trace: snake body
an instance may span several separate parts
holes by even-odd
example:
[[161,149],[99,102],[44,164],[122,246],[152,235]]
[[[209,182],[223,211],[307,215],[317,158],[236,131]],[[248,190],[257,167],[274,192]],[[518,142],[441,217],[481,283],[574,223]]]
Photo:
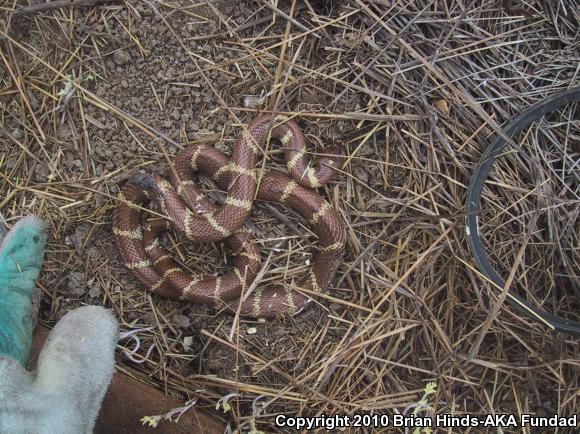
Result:
[[[305,138],[297,124],[268,115],[262,115],[254,120],[235,143],[231,159],[214,148],[203,145],[192,145],[182,150],[176,158],[169,182],[156,175],[141,173],[132,178],[121,190],[118,205],[113,212],[113,230],[117,247],[125,265],[146,288],[161,296],[228,307],[232,310],[246,316],[270,318],[280,314],[294,314],[303,309],[311,299],[305,294],[326,290],[341,262],[345,239],[345,229],[338,214],[327,201],[312,189],[323,185],[331,179],[342,154],[338,146],[327,148],[324,156],[312,168],[306,155]],[[258,287],[248,296],[240,299],[240,295],[249,287],[261,268],[259,250],[252,235],[241,227],[249,215],[254,199],[284,204],[294,209],[308,221],[319,242],[309,270],[296,286],[306,292],[293,291],[287,286],[276,286],[265,289]],[[159,241],[159,234],[171,227],[195,242],[215,242],[223,239],[234,257],[234,269],[223,276],[192,276],[176,263]],[[288,171],[293,177],[270,169],[258,177],[259,171],[255,170],[256,158],[269,135],[283,143]],[[213,204],[201,193],[192,180],[195,170],[211,177],[228,193],[223,205]],[[139,210],[151,199],[157,203],[167,218],[150,220],[142,227]]]

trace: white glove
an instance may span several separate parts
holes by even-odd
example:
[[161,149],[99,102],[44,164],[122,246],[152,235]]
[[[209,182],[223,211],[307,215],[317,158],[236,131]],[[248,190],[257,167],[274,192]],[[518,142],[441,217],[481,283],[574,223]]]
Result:
[[118,328],[117,321],[106,309],[95,306],[85,306],[70,312],[61,319],[50,333],[39,357],[36,373],[29,373],[18,362],[6,357],[0,357],[0,433],[32,433],[45,434],[54,433],[67,434],[92,433],[98,412],[114,371],[114,350],[118,336]]
[[103,399],[114,372],[114,351],[119,334],[117,322],[111,313],[102,307],[92,306],[82,307],[70,312],[59,321],[49,335],[39,357],[36,372],[30,373],[23,366],[28,358],[31,335],[30,318],[30,303],[34,282],[39,271],[45,239],[41,224],[33,217],[20,222],[9,232],[0,248],[0,433],[19,434],[68,434],[91,433]]

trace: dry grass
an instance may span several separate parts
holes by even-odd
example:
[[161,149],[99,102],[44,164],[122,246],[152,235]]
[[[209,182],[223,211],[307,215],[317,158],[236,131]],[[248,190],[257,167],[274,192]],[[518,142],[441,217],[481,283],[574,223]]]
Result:
[[[169,103],[167,84],[189,86],[208,95],[215,106],[199,114],[204,122],[220,115],[229,125],[194,135],[187,127],[168,132],[121,106],[123,101],[101,96],[106,60],[112,54],[110,29],[119,29],[135,53],[146,53],[145,35],[137,33],[140,10],[133,1],[91,9],[65,9],[24,17],[15,17],[16,0],[1,3],[0,12],[0,214],[9,225],[31,211],[48,220],[51,233],[42,280],[44,321],[52,323],[78,303],[99,303],[115,310],[125,330],[148,327],[138,334],[142,345],[135,358],[143,357],[153,344],[155,349],[143,364],[119,362],[118,369],[212,408],[221,397],[234,393],[229,421],[246,432],[253,422],[263,431],[274,431],[273,414],[305,415],[402,412],[421,398],[427,381],[437,382],[437,392],[428,397],[436,413],[522,413],[570,415],[579,409],[579,341],[547,331],[505,305],[496,311],[497,291],[476,272],[464,236],[464,201],[469,177],[485,146],[505,121],[547,95],[579,84],[578,2],[570,1],[499,2],[495,1],[261,1],[242,4],[252,14],[238,21],[227,2],[141,2],[166,30],[164,40],[186,54],[183,68],[157,82],[142,78],[161,114]],[[248,321],[233,323],[229,316],[146,295],[121,266],[109,235],[111,214],[118,185],[136,169],[163,169],[184,141],[217,141],[228,148],[242,124],[261,109],[297,116],[316,145],[341,139],[349,155],[337,182],[324,192],[341,214],[348,229],[347,257],[329,294],[313,295],[319,306],[297,318],[282,319],[271,324]],[[483,233],[494,262],[505,277],[512,272],[515,291],[549,310],[579,321],[579,162],[577,109],[574,105],[528,129],[496,167],[484,193]],[[253,218],[268,262],[261,284],[301,275],[308,250],[307,225],[290,212],[283,225],[262,205]],[[94,151],[101,141],[96,113],[130,136],[136,150],[130,155],[114,154],[107,170]],[[222,268],[220,251],[212,246],[193,247],[171,240],[181,260],[196,271]],[[199,23],[201,31],[186,39],[179,27],[190,21]],[[263,108],[245,107],[241,101],[249,94],[259,94]],[[278,153],[274,145],[263,165],[275,165]],[[232,80],[228,90],[216,85],[216,75]],[[184,346],[184,338],[192,334],[194,350]],[[84,285],[75,293],[74,272]],[[190,47],[205,44],[213,55]],[[249,326],[258,328],[257,335],[248,335]]]

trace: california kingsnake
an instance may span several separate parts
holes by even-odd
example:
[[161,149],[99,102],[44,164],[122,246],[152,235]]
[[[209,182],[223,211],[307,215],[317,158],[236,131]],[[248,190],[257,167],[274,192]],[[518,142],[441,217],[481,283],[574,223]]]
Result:
[[[302,215],[309,223],[319,242],[310,269],[296,286],[308,291],[325,291],[341,262],[345,239],[345,229],[338,214],[331,205],[312,189],[322,186],[331,179],[342,154],[338,145],[328,148],[315,166],[311,168],[306,154],[305,137],[295,122],[263,114],[254,120],[235,143],[231,159],[211,146],[193,145],[181,151],[176,158],[169,182],[156,175],[140,173],[131,179],[121,190],[118,205],[113,212],[113,231],[118,249],[126,266],[140,282],[153,292],[166,297],[225,306],[248,316],[269,318],[281,314],[293,314],[301,310],[311,300],[307,295],[284,286],[271,287],[265,290],[259,287],[240,303],[240,295],[248,288],[261,267],[259,250],[250,233],[241,228],[250,213],[254,199],[288,205]],[[184,271],[172,258],[158,240],[159,233],[172,227],[195,242],[215,242],[223,239],[235,258],[233,271],[221,276],[194,276]],[[256,158],[269,135],[279,140],[284,147],[288,170],[294,179],[278,171],[268,170],[262,174],[255,168]],[[206,199],[194,184],[192,177],[195,170],[211,177],[228,192],[225,202],[219,206]],[[150,220],[142,227],[139,209],[150,200],[155,200],[167,218]]]

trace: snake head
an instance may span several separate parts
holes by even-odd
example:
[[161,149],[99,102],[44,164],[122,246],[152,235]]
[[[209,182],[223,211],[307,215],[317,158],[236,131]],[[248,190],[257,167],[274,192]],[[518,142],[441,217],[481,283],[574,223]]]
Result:
[[146,191],[150,191],[155,189],[155,180],[153,175],[149,173],[138,173],[132,177],[128,182],[129,183],[137,186],[142,189]]

